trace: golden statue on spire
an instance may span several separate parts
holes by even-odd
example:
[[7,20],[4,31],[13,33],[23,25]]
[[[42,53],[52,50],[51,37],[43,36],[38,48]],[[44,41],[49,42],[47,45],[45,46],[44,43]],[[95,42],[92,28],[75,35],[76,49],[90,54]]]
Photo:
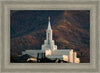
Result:
[[49,22],[50,20],[50,15],[48,18]]

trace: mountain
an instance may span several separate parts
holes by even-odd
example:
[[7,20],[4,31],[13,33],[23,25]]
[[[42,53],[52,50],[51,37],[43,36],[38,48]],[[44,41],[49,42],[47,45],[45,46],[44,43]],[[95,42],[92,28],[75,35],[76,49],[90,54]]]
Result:
[[53,31],[53,38],[55,41],[56,46],[57,44],[58,49],[74,49],[78,54],[78,56],[81,60],[81,62],[89,62],[90,56],[90,11],[86,10],[32,10],[34,11],[30,10],[28,11],[26,10],[12,10],[10,16],[11,22],[10,31],[11,29],[10,35],[11,35],[10,39],[11,45],[10,43],[11,49],[11,55],[17,55],[21,54],[22,51],[29,49],[41,49],[41,45],[44,44],[44,40],[46,39],[46,31],[48,24],[48,18],[50,15],[51,19],[51,24]]

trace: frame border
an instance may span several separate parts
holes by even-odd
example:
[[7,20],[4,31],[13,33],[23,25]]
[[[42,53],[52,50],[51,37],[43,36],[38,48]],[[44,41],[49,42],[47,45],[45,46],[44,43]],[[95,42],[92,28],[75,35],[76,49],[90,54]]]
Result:
[[[99,15],[100,17],[99,12],[100,12],[99,9],[99,1],[81,1],[83,2],[79,1],[78,2],[74,1],[76,2],[66,1],[4,1],[0,2],[1,9],[0,12],[1,21],[0,19],[1,24],[0,27],[1,25],[0,31],[1,29],[0,36],[0,41],[1,39],[0,44],[1,42],[0,47],[1,45],[0,50],[1,50],[0,55],[1,55],[0,58],[0,63],[1,69],[0,69],[2,73],[5,72],[25,72],[23,73],[28,72],[28,73],[31,72],[44,72],[42,73],[46,72],[51,73],[49,72],[53,73],[60,72],[58,73],[67,72],[98,72],[98,73],[100,72],[99,67],[100,69],[100,62],[99,64],[100,59],[99,58],[100,54],[98,53],[100,53],[99,40],[100,42],[99,38],[100,34],[99,33],[99,18],[100,20]],[[63,8],[64,9],[68,8],[66,9],[69,10],[73,10],[73,9],[73,8],[69,6],[72,5],[77,6],[74,9],[74,10],[80,9],[83,4],[83,9],[80,10],[90,10],[90,17],[91,15],[90,22],[91,26],[90,27],[90,38],[91,36],[90,43],[90,48],[93,48],[91,49],[90,50],[90,63],[78,64],[66,64],[68,66],[65,66],[65,64],[56,64],[55,65],[50,63],[48,64],[21,64],[23,63],[17,64],[10,64],[10,58],[9,60],[10,54],[9,56],[10,50],[6,48],[10,48],[9,41],[10,41],[9,37],[10,39],[9,31],[10,33],[10,27],[9,29],[10,23],[10,19],[9,14],[10,16],[10,10],[13,9],[17,10],[22,9],[20,10],[28,9],[26,10],[34,9],[38,9],[40,10],[44,8],[45,10],[49,8],[50,9],[59,10],[60,8],[57,8],[61,6],[62,7],[63,4],[63,6],[65,5],[65,8],[64,6]],[[47,6],[47,7],[44,6],[48,5]],[[89,7],[86,7],[87,5]],[[95,49],[95,50],[92,49],[96,48]],[[45,69],[43,67],[44,65]],[[77,7],[80,6],[81,6],[81,7]],[[86,6],[84,6],[85,4]],[[68,7],[66,7],[67,5]],[[56,7],[53,7],[54,6]],[[34,8],[35,7],[37,8]],[[92,45],[94,46],[91,46]],[[49,65],[51,66],[48,66]],[[61,67],[58,67],[59,66]],[[65,67],[62,67],[63,66]]]

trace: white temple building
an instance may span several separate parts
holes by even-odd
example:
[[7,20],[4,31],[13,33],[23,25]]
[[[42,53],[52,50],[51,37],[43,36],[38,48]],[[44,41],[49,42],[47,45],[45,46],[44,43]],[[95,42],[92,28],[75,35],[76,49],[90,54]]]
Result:
[[50,59],[55,60],[53,59],[58,59],[66,61],[69,63],[80,63],[80,59],[78,58],[77,57],[77,53],[73,51],[73,49],[57,50],[59,49],[57,49],[57,45],[55,45],[55,43],[52,37],[53,36],[50,22],[50,17],[47,19],[49,20],[48,23],[48,27],[46,31],[46,40],[44,40],[44,44],[42,45],[41,50],[27,50],[22,52],[22,55],[27,54],[28,54],[34,57],[37,57],[37,53],[43,53],[41,52],[45,53],[45,56]]

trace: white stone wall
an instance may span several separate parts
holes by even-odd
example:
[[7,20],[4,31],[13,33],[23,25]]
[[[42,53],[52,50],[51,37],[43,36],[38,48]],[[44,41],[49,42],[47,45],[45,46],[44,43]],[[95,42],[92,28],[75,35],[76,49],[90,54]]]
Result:
[[46,56],[51,55],[51,50],[45,50],[45,54]]
[[76,63],[80,63],[80,59],[78,57],[77,59],[77,54],[78,53],[74,52],[73,57],[73,62]]
[[69,50],[56,50],[51,52],[53,56],[54,55],[69,55],[71,50],[67,49]]
[[[42,50],[44,50],[44,51],[49,49],[53,50],[57,50],[57,46],[55,45],[54,44],[54,40],[51,40],[51,44],[49,45],[48,46],[47,40],[45,40],[43,45],[42,46]],[[49,47],[50,46],[52,47]]]
[[68,56],[67,55],[63,55],[63,60],[68,62]]
[[63,60],[69,62],[70,60],[70,63],[73,63],[73,50],[72,49],[68,49],[66,50],[57,50],[53,51],[51,50],[47,50],[46,54],[46,58],[47,57],[51,59],[57,59],[57,58],[61,60]]
[[52,59],[50,60],[53,60],[58,59],[63,60],[63,56],[59,55],[61,56],[55,55],[49,55],[45,57]]
[[71,49],[69,56],[68,62],[71,63],[73,63],[73,50]]

